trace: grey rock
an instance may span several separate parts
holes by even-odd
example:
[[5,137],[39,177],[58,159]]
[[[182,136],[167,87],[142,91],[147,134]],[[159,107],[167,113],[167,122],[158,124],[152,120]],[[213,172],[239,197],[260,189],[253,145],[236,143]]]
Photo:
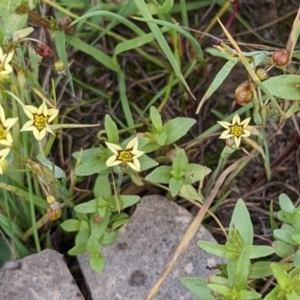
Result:
[[[89,266],[89,255],[85,254],[79,257],[81,268],[92,295],[93,300],[145,300],[150,290],[164,270],[194,217],[183,208],[161,196],[148,196],[142,198],[130,222],[120,229],[119,238],[115,244],[102,248],[102,253],[106,262],[104,270],[101,275],[94,273]],[[193,300],[199,299],[192,294],[180,283],[179,278],[184,277],[200,277],[205,278],[213,273],[206,268],[212,256],[202,251],[195,243],[200,240],[215,241],[209,232],[202,226],[199,231],[177,263],[171,273],[162,286],[155,300]],[[216,262],[220,262],[219,258],[215,258]]]
[[65,263],[61,254],[53,250],[47,249],[37,254],[26,257],[21,260],[6,262],[0,270],[0,300],[65,300],[69,299],[76,300],[85,300],[74,280]]

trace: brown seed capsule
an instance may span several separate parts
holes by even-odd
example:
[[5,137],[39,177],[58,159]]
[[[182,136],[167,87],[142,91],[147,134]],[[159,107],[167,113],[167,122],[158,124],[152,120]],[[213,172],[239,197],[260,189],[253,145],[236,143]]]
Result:
[[273,52],[272,59],[273,63],[277,66],[281,67],[286,66],[289,62],[289,56],[286,51],[282,50],[276,50]]
[[238,86],[235,91],[235,99],[237,104],[243,106],[247,104],[251,99],[253,94],[250,84],[246,82],[247,83],[243,83]]
[[260,68],[256,70],[256,74],[261,81],[266,80],[268,78],[268,74],[266,70],[262,68]]

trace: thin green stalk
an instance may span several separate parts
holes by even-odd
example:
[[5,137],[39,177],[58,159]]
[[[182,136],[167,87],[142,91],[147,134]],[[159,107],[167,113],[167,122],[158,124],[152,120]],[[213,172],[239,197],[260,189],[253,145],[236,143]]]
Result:
[[178,1],[180,2],[180,6],[181,14],[182,22],[185,27],[189,27],[188,16],[187,11],[186,2],[187,1],[183,0]]

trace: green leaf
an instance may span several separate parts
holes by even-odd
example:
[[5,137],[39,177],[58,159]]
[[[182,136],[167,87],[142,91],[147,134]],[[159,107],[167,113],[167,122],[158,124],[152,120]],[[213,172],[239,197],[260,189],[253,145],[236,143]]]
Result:
[[[295,211],[295,207],[293,203],[290,198],[286,194],[282,193],[279,197],[279,205],[281,209],[282,210],[286,212],[291,214]],[[300,76],[299,77],[300,79]]]
[[99,252],[100,246],[100,245],[97,238],[93,236],[90,236],[90,237],[86,246],[86,250],[91,253],[94,253]]
[[281,229],[277,229],[273,231],[273,233],[275,238],[284,242],[288,244],[295,245],[297,245],[297,242],[294,241],[292,237],[294,231]]
[[105,215],[103,218],[100,223],[94,222],[96,221],[91,222],[91,235],[92,235],[97,239],[99,239],[104,233],[107,228],[107,227],[109,223],[110,217],[110,213],[108,212],[107,211]]
[[195,295],[199,297],[200,299],[205,300],[212,300],[217,299],[211,294],[211,290],[208,288],[205,280],[201,278],[193,277],[182,277],[181,279],[180,277],[180,282]]
[[92,253],[90,259],[90,266],[96,273],[101,274],[104,268],[105,263],[104,259],[101,254],[97,253]]
[[264,257],[272,254],[276,251],[275,250],[273,247],[260,245],[246,245],[245,247],[248,251],[251,259],[259,258],[260,257]]
[[161,133],[163,129],[163,125],[160,113],[159,112],[154,106],[151,106],[150,111],[150,117],[152,124],[156,131],[154,132],[157,133]]
[[77,244],[68,251],[68,254],[72,256],[76,256],[82,254],[86,252],[86,243],[81,243],[83,244]]
[[75,174],[78,176],[88,176],[93,174],[98,173],[108,168],[103,160],[98,156],[95,156],[86,162],[79,165],[75,170]]
[[284,75],[274,76],[270,78],[263,82],[263,85],[276,97],[281,98],[285,100],[296,100],[294,101],[300,100],[300,88],[299,90],[300,82],[300,75],[286,74]]
[[124,218],[119,219],[116,221],[112,223],[112,230],[116,230],[118,228],[122,226],[130,221],[130,217],[126,216],[128,217],[122,217]]
[[112,244],[117,241],[118,236],[118,232],[111,232],[109,233],[105,232],[103,236],[100,239],[100,244],[104,246],[107,246]]
[[72,155],[77,161],[80,157],[81,161],[81,163],[84,163],[91,159],[91,157],[92,157],[96,156],[101,155],[102,151],[101,151],[100,147],[96,147],[96,148],[87,149],[82,151],[78,151],[73,153]]
[[278,283],[282,290],[288,287],[290,283],[290,281],[288,277],[287,273],[284,269],[280,264],[272,263],[271,266],[272,273],[273,275],[276,279]]
[[105,118],[104,124],[108,140],[108,142],[116,144],[119,144],[119,132],[116,124],[109,115],[106,115]]
[[178,179],[173,177],[170,179],[169,186],[172,197],[176,196],[180,190],[183,185],[184,181],[183,177]]
[[236,265],[235,276],[235,285],[239,290],[246,289],[247,287],[247,282],[248,276],[250,269],[250,257],[249,252],[247,248],[243,248],[243,249],[240,254],[239,258]]
[[274,241],[272,245],[275,250],[276,255],[282,258],[285,258],[293,254],[294,252],[294,248],[290,245],[282,241],[278,240],[276,241]]
[[294,218],[293,214],[286,212],[282,210],[280,210],[277,214],[278,219],[283,222],[289,224],[293,224],[294,220]]
[[295,254],[293,258],[293,264],[295,267],[299,267],[300,265],[300,250],[298,249]]
[[198,201],[202,203],[203,202],[203,198],[193,186],[189,184],[184,184],[180,190],[180,194],[186,199],[192,199]]
[[79,231],[82,231],[89,230],[89,225],[87,221],[83,220],[80,222],[80,227]]
[[270,266],[272,262],[270,261],[257,261],[259,262],[255,262],[251,265],[250,272],[248,278],[251,279],[258,279],[270,276],[271,275],[272,275],[271,267]]
[[158,165],[158,163],[154,160],[148,156],[144,154],[143,156],[142,154],[142,156],[138,158],[141,167],[140,172],[147,170],[154,167]]
[[94,185],[93,191],[94,195],[96,198],[101,197],[105,199],[106,198],[110,196],[111,196],[111,185],[108,176],[105,174],[99,174]]
[[226,257],[225,252],[226,252],[225,247],[224,245],[219,245],[211,242],[205,241],[200,241],[198,242],[197,243],[198,247],[199,247],[207,252],[217,256],[220,257]]
[[90,229],[83,231],[79,231],[76,236],[75,239],[75,243],[76,245],[80,245],[82,244],[86,245],[91,234],[90,231]]
[[253,226],[250,217],[250,215],[244,202],[241,198],[237,202],[233,212],[229,228],[229,232],[233,231],[234,230],[238,230],[246,246],[247,245],[252,245],[253,243]]
[[188,159],[184,150],[182,149],[180,149],[177,153],[172,164],[172,169],[171,173],[175,179],[181,179],[185,174],[187,167],[188,163]]
[[66,231],[70,232],[79,231],[80,227],[80,223],[82,223],[78,220],[74,219],[71,219],[64,221],[61,225],[62,228]]
[[97,211],[97,200],[95,199],[79,204],[74,207],[74,210],[81,213],[96,213]]
[[192,126],[196,123],[195,119],[181,117],[177,117],[179,118],[172,119],[167,122],[163,125],[163,131],[166,133],[167,137],[164,145],[168,145],[178,140],[186,134]]
[[156,142],[161,146],[163,146],[165,143],[167,136],[168,135],[164,132],[159,133],[155,134],[155,136],[154,137]]
[[171,178],[172,178],[171,171],[171,167],[169,166],[160,166],[154,170],[148,175],[147,175],[145,179],[152,182],[160,183],[164,184],[168,184]]
[[121,204],[121,208],[122,210],[128,207],[130,207],[134,205],[139,202],[140,198],[139,196],[133,195],[120,195],[119,200],[120,198]]
[[197,182],[203,182],[205,176],[211,173],[211,169],[208,168],[199,164],[188,164],[187,168],[186,169],[186,174],[185,179],[186,177],[185,183],[188,184],[194,183]]

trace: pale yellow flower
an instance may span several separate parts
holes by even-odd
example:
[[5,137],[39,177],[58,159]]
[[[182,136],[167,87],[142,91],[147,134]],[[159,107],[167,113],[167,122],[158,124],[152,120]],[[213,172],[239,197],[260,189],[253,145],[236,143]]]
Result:
[[12,126],[17,122],[18,118],[10,118],[6,119],[5,116],[4,110],[1,104],[0,107],[0,145],[2,146],[9,147],[12,145],[13,141],[11,134],[9,131]]
[[219,138],[222,139],[227,139],[233,137],[237,148],[239,147],[241,140],[242,137],[247,137],[251,134],[249,130],[248,125],[250,121],[251,118],[247,118],[241,122],[240,118],[238,114],[236,114],[233,118],[232,123],[227,122],[223,121],[218,121],[219,124],[226,129],[220,136]]
[[12,72],[13,70],[10,64],[9,63],[11,60],[14,54],[14,52],[12,51],[8,53],[4,54],[2,49],[0,46],[0,75],[8,74]]
[[138,159],[137,158],[144,154],[144,152],[139,150],[138,149],[138,138],[135,137],[129,142],[125,148],[125,149],[122,148],[118,145],[111,143],[106,142],[107,147],[114,153],[106,162],[106,165],[109,167],[115,166],[121,164],[126,164],[134,170],[136,171],[140,171],[140,163]]
[[34,135],[34,137],[38,140],[42,140],[45,136],[47,132],[54,134],[49,125],[56,117],[58,114],[59,110],[54,108],[52,108],[48,109],[46,104],[44,100],[43,103],[39,108],[29,105],[25,105],[24,104],[23,109],[25,113],[29,118],[30,120],[26,122],[23,126],[20,131],[32,131]]
[[6,170],[7,172],[8,167],[8,163],[6,159],[6,158],[10,151],[10,148],[4,148],[6,149],[1,149],[0,152],[0,174],[3,174]]

